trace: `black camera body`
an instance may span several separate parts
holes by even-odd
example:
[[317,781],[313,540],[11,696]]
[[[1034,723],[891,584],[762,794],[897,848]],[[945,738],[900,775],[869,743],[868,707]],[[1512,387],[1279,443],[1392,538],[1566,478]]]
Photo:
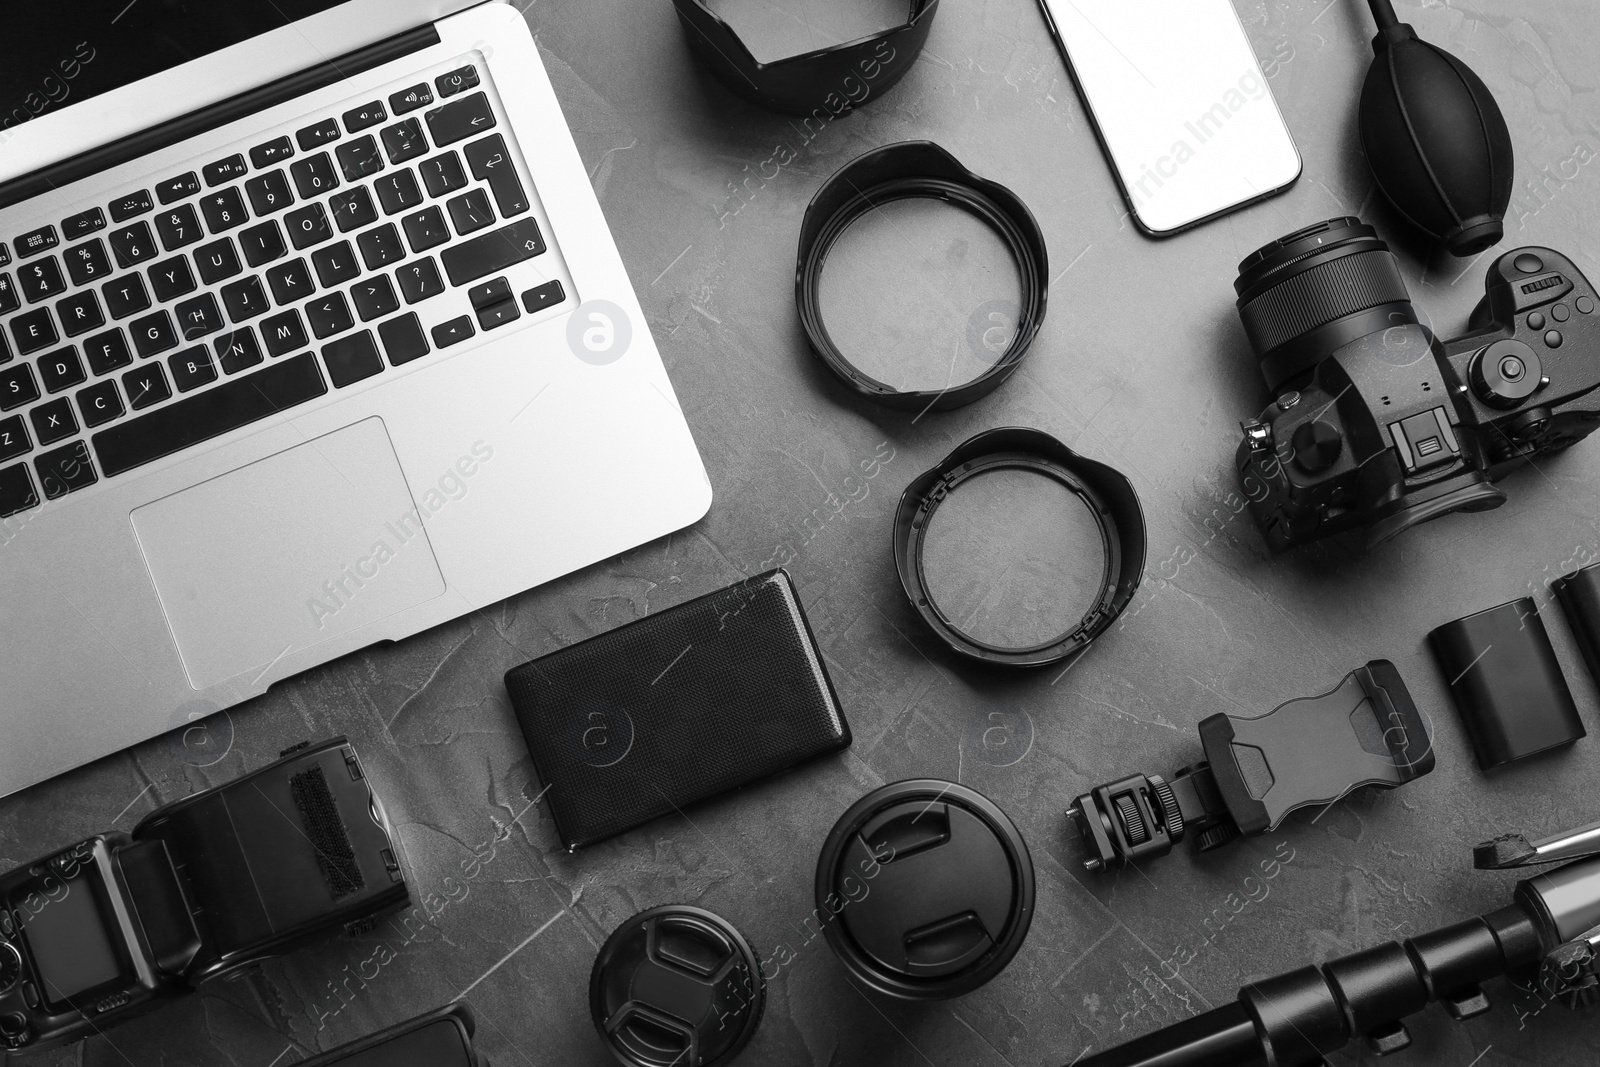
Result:
[[0,876],[0,1051],[32,1051],[76,1041],[183,995],[202,982],[405,905],[409,897],[383,809],[367,782],[353,748],[341,737],[313,747],[301,747],[256,772],[158,808],[129,833],[102,833]]
[[1236,288],[1241,319],[1275,401],[1261,417],[1240,424],[1245,435],[1236,456],[1243,489],[1268,546],[1276,552],[1350,530],[1363,529],[1370,548],[1411,527],[1451,512],[1490,510],[1507,500],[1493,482],[1519,464],[1562,449],[1587,436],[1600,422],[1600,297],[1568,258],[1545,247],[1524,247],[1503,254],[1489,268],[1485,293],[1463,336],[1442,342],[1418,320],[1393,255],[1370,227],[1348,216],[1309,226],[1258,250],[1241,263]]

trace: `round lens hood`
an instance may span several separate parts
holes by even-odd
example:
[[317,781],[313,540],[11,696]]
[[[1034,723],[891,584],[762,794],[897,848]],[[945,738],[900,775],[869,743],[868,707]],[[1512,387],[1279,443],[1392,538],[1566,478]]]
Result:
[[[994,391],[1017,370],[1044,319],[1048,284],[1048,255],[1042,230],[1026,205],[1007,188],[973,174],[943,148],[929,141],[909,141],[885,146],[860,156],[833,175],[815,195],[803,218],[797,258],[796,303],[801,323],[814,352],[830,370],[857,395],[887,408],[919,412],[948,410],[968,404]],[[942,200],[971,213],[999,236],[1015,260],[1021,283],[1021,306],[1015,331],[1007,348],[992,365],[969,381],[939,390],[899,390],[858,368],[844,355],[828,330],[821,311],[820,280],[830,250],[851,224],[863,215],[893,201],[919,198]]]
[[590,975],[590,1009],[595,1028],[618,1061],[630,1067],[714,1067],[731,1061],[751,1039],[764,1012],[765,986],[756,952],[734,926],[708,910],[686,905],[667,905],[644,910],[624,922],[603,944]]
[[[1131,600],[1142,579],[1146,556],[1146,528],[1142,509],[1132,483],[1113,467],[1079,456],[1059,440],[1037,429],[1012,427],[988,430],[969,439],[933,468],[912,481],[902,495],[894,520],[893,547],[896,569],[907,597],[929,628],[954,652],[972,661],[1010,667],[1035,667],[1056,663],[1085,648],[1111,625]],[[1099,530],[1105,566],[1100,589],[1082,619],[1068,631],[1036,645],[1021,648],[1005,647],[978,639],[959,628],[930,594],[923,547],[931,518],[946,498],[967,480],[1002,468],[1031,471],[1054,479],[1085,502]]]
[[1007,966],[1024,942],[1034,912],[1035,878],[1031,857],[1019,830],[997,805],[970,787],[934,779],[915,779],[884,786],[864,796],[840,817],[824,843],[816,871],[816,913],[831,948],[858,982],[883,995],[906,1001],[944,1000],[965,994],[988,982]]

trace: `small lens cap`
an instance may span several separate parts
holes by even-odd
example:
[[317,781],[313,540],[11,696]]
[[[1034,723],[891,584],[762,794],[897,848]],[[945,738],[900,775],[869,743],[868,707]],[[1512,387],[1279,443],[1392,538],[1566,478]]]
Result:
[[645,910],[624,922],[603,944],[592,970],[590,988],[591,1016],[601,1037],[619,1061],[631,1067],[710,1067],[730,1062],[753,1036],[764,1010],[765,985],[755,951],[735,927],[712,912],[688,905],[666,905]]
[[857,980],[875,991],[904,1001],[947,1000],[978,988],[1005,968],[1025,940],[1034,911],[1035,879],[1030,855],[1020,832],[1000,808],[974,789],[940,780],[918,779],[890,784],[868,794],[846,811],[826,839],[818,864],[815,889],[817,908],[829,945]]

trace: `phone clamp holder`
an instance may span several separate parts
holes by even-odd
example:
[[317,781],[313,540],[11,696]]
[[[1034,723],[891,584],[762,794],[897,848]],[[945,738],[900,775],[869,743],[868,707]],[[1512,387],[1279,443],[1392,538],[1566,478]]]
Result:
[[1237,838],[1275,830],[1290,812],[1306,806],[1329,804],[1363,785],[1391,789],[1429,773],[1435,764],[1428,730],[1396,668],[1388,660],[1374,660],[1347,675],[1336,689],[1320,696],[1294,699],[1255,719],[1216,714],[1198,724],[1206,759],[1177,771],[1170,782],[1158,775],[1137,774],[1104,784],[1077,798],[1066,814],[1076,822],[1089,855],[1083,866],[1092,871],[1120,867],[1163,855],[1188,836],[1197,851],[1209,851]]

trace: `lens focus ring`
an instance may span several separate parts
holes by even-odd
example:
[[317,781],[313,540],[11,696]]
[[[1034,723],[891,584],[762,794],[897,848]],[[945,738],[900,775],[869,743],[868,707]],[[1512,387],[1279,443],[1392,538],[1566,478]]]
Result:
[[1409,302],[1409,295],[1394,256],[1386,250],[1368,250],[1345,255],[1316,264],[1240,305],[1240,316],[1253,349],[1262,359],[1280,346],[1337,319],[1384,304]]

